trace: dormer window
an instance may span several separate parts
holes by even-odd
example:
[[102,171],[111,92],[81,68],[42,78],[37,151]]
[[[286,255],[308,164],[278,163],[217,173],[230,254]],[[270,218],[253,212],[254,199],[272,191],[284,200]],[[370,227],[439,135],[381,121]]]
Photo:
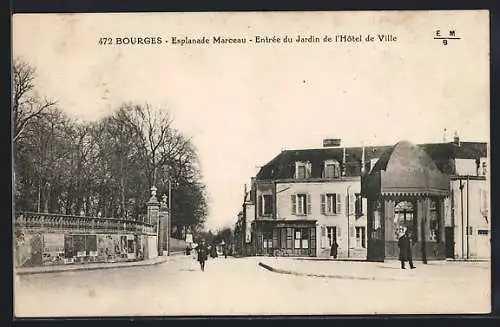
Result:
[[307,162],[296,162],[296,169],[295,178],[298,179],[303,179],[310,178],[311,176],[311,163]]
[[340,176],[340,164],[338,161],[334,160],[326,160],[324,166],[324,177],[327,178],[339,178]]

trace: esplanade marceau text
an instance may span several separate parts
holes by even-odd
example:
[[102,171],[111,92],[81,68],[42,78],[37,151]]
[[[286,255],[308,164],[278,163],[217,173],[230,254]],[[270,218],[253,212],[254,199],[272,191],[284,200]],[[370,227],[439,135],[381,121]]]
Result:
[[203,37],[193,38],[185,36],[186,37],[171,37],[170,40],[172,44],[181,46],[185,45],[208,44],[240,44],[247,43],[247,39],[245,38],[228,37],[220,36],[212,36],[211,38],[204,36]]

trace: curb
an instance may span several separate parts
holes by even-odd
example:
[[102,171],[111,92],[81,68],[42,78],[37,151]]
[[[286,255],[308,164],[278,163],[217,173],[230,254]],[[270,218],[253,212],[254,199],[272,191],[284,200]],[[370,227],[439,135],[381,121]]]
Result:
[[270,266],[259,261],[259,266],[260,266],[272,272],[291,275],[300,276],[312,277],[329,278],[333,279],[356,280],[370,280],[374,281],[375,280],[398,281],[402,281],[407,279],[399,278],[385,278],[365,277],[361,277],[341,275],[318,274],[308,273],[301,273],[288,270],[278,269]]
[[167,262],[169,257],[165,257],[165,259],[151,262],[146,262],[138,264],[126,264],[114,265],[113,263],[101,266],[80,266],[82,267],[77,266],[67,267],[66,269],[58,268],[48,270],[18,271],[14,273],[17,275],[32,275],[36,274],[57,273],[66,272],[83,271],[87,271],[109,269],[129,268],[136,267],[140,267],[158,265]]

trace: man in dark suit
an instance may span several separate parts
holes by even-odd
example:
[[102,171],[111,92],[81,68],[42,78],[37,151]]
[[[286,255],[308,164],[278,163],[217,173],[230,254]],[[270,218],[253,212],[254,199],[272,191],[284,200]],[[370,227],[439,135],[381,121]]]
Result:
[[400,253],[399,254],[399,259],[401,262],[401,269],[405,269],[405,262],[408,261],[411,269],[414,269],[415,267],[412,260],[411,241],[410,237],[410,233],[406,230],[403,236],[400,237],[398,241],[398,245]]

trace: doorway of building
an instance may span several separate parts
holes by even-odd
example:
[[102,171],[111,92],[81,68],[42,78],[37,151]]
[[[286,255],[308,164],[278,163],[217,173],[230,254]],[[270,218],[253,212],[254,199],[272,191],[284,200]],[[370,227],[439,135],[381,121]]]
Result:
[[445,254],[446,258],[454,258],[454,232],[453,227],[445,227]]
[[381,201],[371,201],[368,203],[369,207],[368,212],[369,216],[368,223],[368,238],[367,259],[370,261],[376,261],[383,262],[385,257],[385,241],[384,225],[383,212],[382,208]]

